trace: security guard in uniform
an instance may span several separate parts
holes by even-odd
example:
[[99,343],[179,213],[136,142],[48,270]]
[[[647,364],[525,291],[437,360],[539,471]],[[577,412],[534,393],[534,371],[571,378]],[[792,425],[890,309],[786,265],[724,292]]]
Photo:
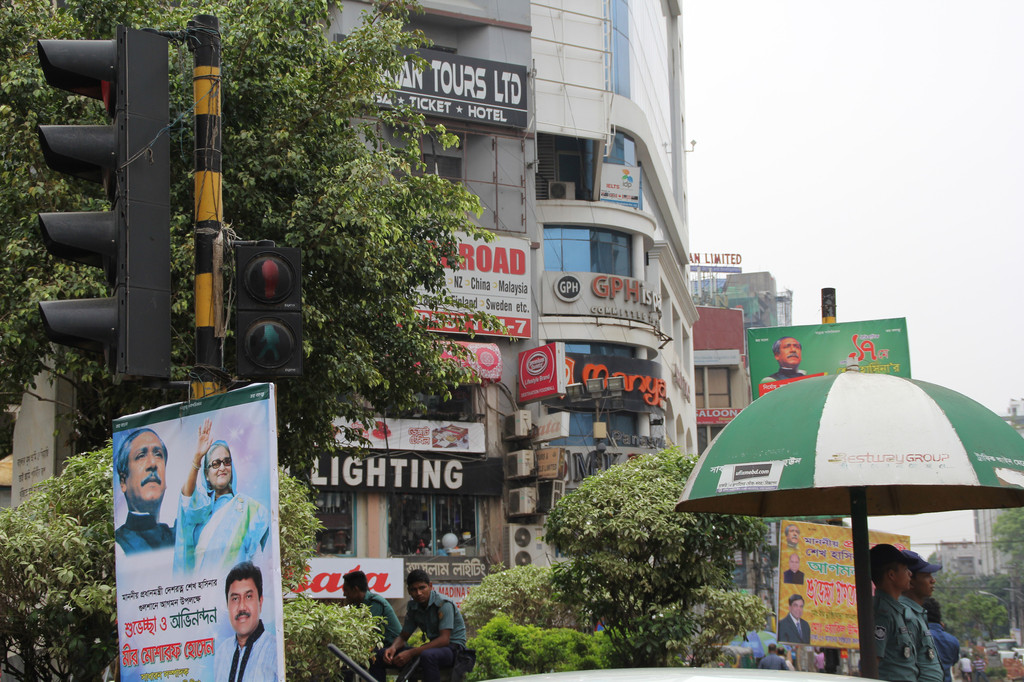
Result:
[[900,598],[901,602],[913,611],[915,618],[907,621],[916,645],[919,674],[918,678],[919,682],[943,682],[944,676],[934,641],[927,620],[927,614],[922,603],[933,594],[935,582],[934,573],[942,569],[941,564],[931,564],[914,551],[903,550],[903,555],[912,562],[909,567],[912,573],[910,587]]
[[879,678],[891,682],[918,682],[919,674],[917,649],[908,622],[916,617],[911,609],[898,601],[904,591],[910,588],[911,572],[909,567],[911,562],[900,550],[889,544],[878,544],[870,550],[872,579],[876,587],[874,603],[875,639]]

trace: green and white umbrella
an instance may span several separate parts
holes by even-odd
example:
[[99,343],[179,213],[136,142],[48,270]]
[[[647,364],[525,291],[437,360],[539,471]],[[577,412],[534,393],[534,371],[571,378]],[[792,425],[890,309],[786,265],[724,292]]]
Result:
[[867,516],[910,514],[961,509],[998,508],[1024,506],[1024,439],[998,416],[966,396],[934,384],[890,376],[849,371],[841,374],[805,379],[784,386],[754,401],[728,424],[699,459],[676,507],[678,511],[723,513],[770,517],[833,515],[852,517],[863,674],[873,677],[876,667],[871,622]]

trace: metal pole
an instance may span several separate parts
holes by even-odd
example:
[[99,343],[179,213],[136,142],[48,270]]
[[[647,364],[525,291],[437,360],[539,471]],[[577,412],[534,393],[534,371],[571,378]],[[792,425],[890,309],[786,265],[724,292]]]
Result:
[[823,288],[821,291],[821,298],[822,324],[836,324],[836,292],[835,288]]
[[220,35],[218,18],[211,15],[198,15],[189,22],[190,47],[194,54],[193,82],[195,106],[194,180],[195,206],[194,244],[195,248],[195,335],[196,375],[190,385],[192,399],[225,391],[225,387],[217,376],[223,365],[223,286],[221,273],[223,212],[221,170],[221,110]]
[[849,490],[851,515],[854,561],[854,571],[856,578],[856,594],[860,652],[860,676],[867,678],[877,678],[878,664],[875,647],[873,609],[871,582],[869,538],[867,520],[867,502],[866,487],[853,487]]

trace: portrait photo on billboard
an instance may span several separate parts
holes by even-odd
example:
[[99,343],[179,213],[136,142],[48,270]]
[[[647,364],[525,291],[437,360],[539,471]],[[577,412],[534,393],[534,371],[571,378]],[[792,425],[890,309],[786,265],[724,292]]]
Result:
[[794,381],[817,376],[832,375],[851,370],[869,373],[881,373],[910,378],[910,358],[905,317],[844,323],[747,329],[747,340],[754,399]]
[[141,680],[157,674],[170,679],[215,679],[214,666],[222,666],[228,650],[246,659],[244,676],[236,664],[236,680],[271,680],[283,677],[283,644],[280,640],[282,603],[277,522],[278,475],[273,385],[260,384],[210,398],[162,407],[115,420],[113,431],[113,478],[118,627],[122,680]]

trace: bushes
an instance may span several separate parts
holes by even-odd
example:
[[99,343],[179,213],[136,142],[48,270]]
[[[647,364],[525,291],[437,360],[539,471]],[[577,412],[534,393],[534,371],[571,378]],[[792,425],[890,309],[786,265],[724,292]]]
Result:
[[499,614],[479,630],[478,635],[468,642],[469,648],[476,650],[477,660],[476,666],[468,678],[469,682],[488,679],[538,673],[595,669],[608,667],[609,648],[607,639],[603,633],[589,634],[566,628],[545,629],[531,625],[516,625],[505,615]]
[[368,608],[356,607],[346,607],[301,596],[284,603],[284,616],[286,671],[289,680],[321,680],[334,679],[340,671],[341,662],[327,649],[327,645],[333,643],[361,666],[368,667],[371,654],[375,648],[381,646],[382,641],[377,622],[384,619],[372,617]]
[[506,615],[512,623],[552,628],[563,627],[574,627],[580,621],[576,609],[558,600],[552,584],[552,572],[550,568],[533,565],[519,566],[507,569],[499,565],[495,571],[486,576],[480,585],[473,588],[462,604],[461,609],[468,628],[475,630],[483,626],[499,613]]

